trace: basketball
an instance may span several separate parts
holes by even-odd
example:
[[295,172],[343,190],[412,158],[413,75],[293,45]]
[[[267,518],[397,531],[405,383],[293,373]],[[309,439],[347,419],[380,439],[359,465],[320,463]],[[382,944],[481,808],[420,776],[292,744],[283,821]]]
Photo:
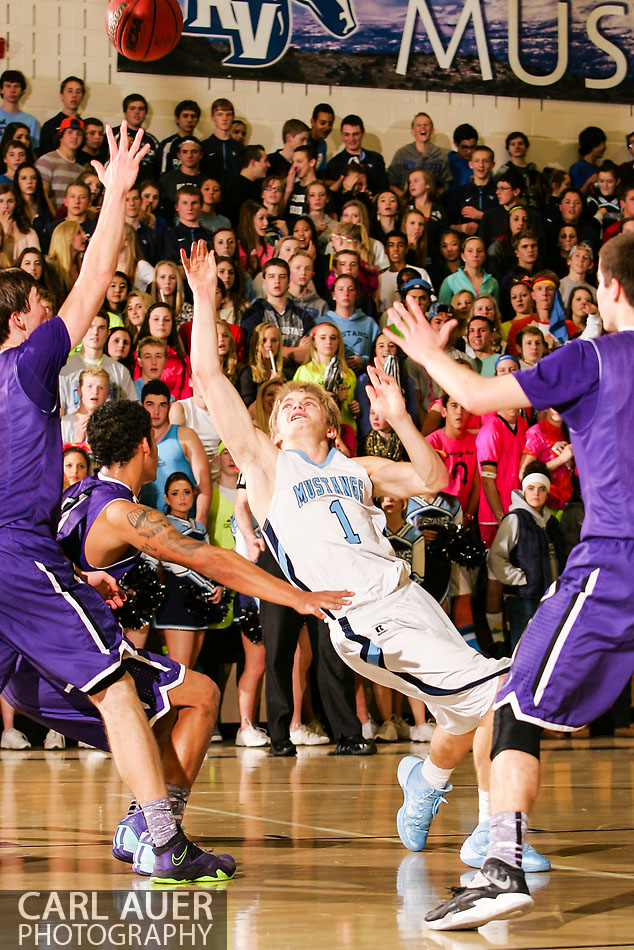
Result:
[[106,26],[108,38],[120,54],[131,60],[148,61],[160,59],[173,50],[180,38],[183,27],[183,19],[181,10],[177,0],[110,0],[106,16]]

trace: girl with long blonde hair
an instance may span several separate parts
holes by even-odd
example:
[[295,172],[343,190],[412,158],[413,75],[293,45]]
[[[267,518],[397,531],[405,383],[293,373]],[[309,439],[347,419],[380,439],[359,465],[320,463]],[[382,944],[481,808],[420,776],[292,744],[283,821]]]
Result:
[[161,260],[156,264],[154,279],[151,285],[149,292],[153,302],[159,302],[168,304],[175,316],[177,325],[192,318],[192,309],[190,303],[186,305],[183,280],[176,264],[169,260]]
[[258,391],[254,405],[254,411],[253,416],[255,425],[266,434],[270,436],[269,421],[273,407],[278,393],[285,382],[283,376],[273,376],[262,384]]
[[260,387],[272,377],[283,376],[283,356],[282,333],[277,326],[265,322],[260,324],[254,329],[250,343],[249,361],[240,373],[237,384],[237,388],[246,406],[252,408],[254,404]]
[[77,221],[66,221],[56,226],[53,232],[47,259],[57,279],[61,291],[64,298],[69,294],[78,276],[87,242],[87,236]]
[[381,241],[370,237],[370,224],[368,210],[364,203],[356,199],[352,199],[345,203],[341,211],[340,222],[347,221],[358,226],[361,234],[360,241],[360,253],[365,262],[376,267],[380,270],[387,268],[389,263],[384,247]]
[[143,258],[141,249],[136,232],[131,225],[127,224],[124,227],[124,233],[116,270],[126,274],[131,286],[139,290],[143,289],[155,279],[155,271],[151,264]]
[[[321,322],[311,329],[309,349],[306,360],[297,370],[293,377],[294,381],[316,383],[331,393],[340,407],[342,429],[341,438],[354,455],[356,449],[356,417],[360,412],[360,406],[355,397],[356,383],[356,375],[348,365],[345,356],[343,337],[338,327],[331,322]],[[346,432],[346,427],[351,431]]]

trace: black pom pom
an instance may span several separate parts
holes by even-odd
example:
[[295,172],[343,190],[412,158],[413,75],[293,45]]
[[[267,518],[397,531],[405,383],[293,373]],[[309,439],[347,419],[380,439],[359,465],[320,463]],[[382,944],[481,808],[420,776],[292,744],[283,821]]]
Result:
[[157,572],[146,561],[140,561],[120,579],[119,584],[126,594],[126,600],[122,606],[114,611],[117,620],[124,629],[137,629],[150,622],[154,614],[163,608],[166,598],[166,589]]
[[462,566],[469,567],[476,567],[486,559],[486,547],[482,541],[475,536],[471,530],[464,525],[459,525],[448,521],[444,522],[432,517],[425,517],[417,516],[415,522],[416,526],[421,532],[428,530],[436,532],[437,536],[435,540],[425,543],[426,556],[432,557],[445,562],[452,561]]
[[246,638],[255,644],[262,642],[262,631],[260,621],[260,617],[256,601],[248,595],[237,593],[234,606],[235,616],[235,622],[238,626]]
[[225,590],[220,603],[214,603],[211,599],[214,592],[186,579],[181,579],[179,583],[183,596],[183,605],[197,623],[200,623],[201,628],[211,625],[217,625],[225,619],[230,609],[232,595]]

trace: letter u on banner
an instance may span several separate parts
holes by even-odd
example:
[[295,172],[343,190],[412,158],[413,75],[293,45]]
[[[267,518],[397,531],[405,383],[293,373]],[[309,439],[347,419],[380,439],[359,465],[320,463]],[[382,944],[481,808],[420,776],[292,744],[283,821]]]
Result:
[[509,63],[514,74],[525,83],[535,86],[546,86],[558,82],[566,73],[568,62],[568,3],[559,1],[557,7],[558,58],[556,67],[550,74],[542,76],[535,76],[529,73],[522,67],[519,57],[520,6],[521,0],[509,0],[508,9],[508,51]]

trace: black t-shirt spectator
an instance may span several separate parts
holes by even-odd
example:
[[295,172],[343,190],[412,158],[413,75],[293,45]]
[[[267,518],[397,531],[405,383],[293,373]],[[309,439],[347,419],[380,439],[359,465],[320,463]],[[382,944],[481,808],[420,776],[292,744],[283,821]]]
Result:
[[284,178],[286,178],[291,168],[292,163],[290,162],[282,155],[281,150],[277,150],[267,155],[270,167],[267,174],[271,176],[278,176]]
[[237,226],[241,207],[244,202],[249,199],[259,201],[261,194],[261,180],[251,181],[243,175],[238,175],[229,182],[223,193],[221,212],[225,214],[230,220],[235,228]]
[[189,254],[193,243],[202,240],[206,242],[208,249],[212,249],[212,233],[204,227],[190,227],[179,221],[173,228],[169,228],[162,236],[162,248],[161,257],[172,261],[177,264],[181,264],[180,250],[183,249]]
[[224,192],[224,186],[231,180],[240,174],[240,154],[244,148],[242,144],[231,138],[223,140],[212,134],[201,143],[203,151],[203,157],[201,168],[207,177],[212,177],[219,182]]
[[[141,147],[149,144],[150,147],[148,152],[141,162],[139,173],[136,180],[140,181],[146,178],[155,178],[157,175],[156,163],[159,143],[155,136],[143,129],[143,135],[141,143]],[[119,138],[120,126],[112,129],[117,142]]]
[[286,212],[286,216],[291,223],[297,217],[308,213],[307,196],[306,198],[307,188],[297,184],[294,188],[289,199]]
[[201,171],[195,175],[186,174],[180,168],[166,173],[159,178],[159,186],[164,205],[173,208],[177,197],[178,192],[183,186],[188,185],[201,186],[206,177]]
[[245,312],[242,318],[241,326],[245,334],[245,346],[248,351],[250,340],[255,327],[264,322],[272,323],[282,330],[283,345],[289,347],[298,345],[301,338],[308,335],[315,323],[306,310],[298,306],[289,299],[284,313],[280,315],[265,298],[257,298]]
[[362,150],[361,155],[353,155],[345,149],[333,157],[328,163],[324,176],[328,181],[338,180],[343,174],[347,166],[354,163],[361,164],[366,170],[368,189],[373,195],[388,189],[389,185],[384,159],[378,152],[370,150]]
[[497,198],[495,181],[492,177],[486,185],[481,186],[471,183],[459,187],[452,193],[448,207],[448,216],[451,224],[463,224],[473,220],[462,216],[462,207],[469,206],[485,212],[494,208],[499,208],[499,203]]

